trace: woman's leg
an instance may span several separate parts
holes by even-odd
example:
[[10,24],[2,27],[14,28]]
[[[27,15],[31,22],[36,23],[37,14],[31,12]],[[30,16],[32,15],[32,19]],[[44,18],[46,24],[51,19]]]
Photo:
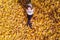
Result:
[[27,25],[28,24],[31,28],[32,24],[30,22],[31,19],[33,15],[27,15],[28,19]]
[[27,15],[28,21],[28,26],[30,23],[31,16],[29,15]]

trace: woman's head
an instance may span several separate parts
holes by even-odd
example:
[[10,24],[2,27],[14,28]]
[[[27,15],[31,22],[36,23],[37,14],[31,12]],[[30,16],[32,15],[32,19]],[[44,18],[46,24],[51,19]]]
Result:
[[28,6],[32,7],[32,4],[30,3],[26,5],[28,5]]
[[31,6],[27,6],[27,9],[32,9],[32,7]]
[[27,7],[27,8],[31,8],[32,10],[32,4],[28,4]]

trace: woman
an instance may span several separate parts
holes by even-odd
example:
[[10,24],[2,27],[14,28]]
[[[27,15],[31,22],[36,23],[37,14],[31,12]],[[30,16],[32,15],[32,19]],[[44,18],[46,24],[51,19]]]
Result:
[[31,17],[32,19],[34,9],[32,8],[32,4],[30,3],[28,4],[27,5],[27,9],[26,9],[28,21],[27,24],[28,26],[29,24],[30,28],[32,28],[32,24],[30,23]]

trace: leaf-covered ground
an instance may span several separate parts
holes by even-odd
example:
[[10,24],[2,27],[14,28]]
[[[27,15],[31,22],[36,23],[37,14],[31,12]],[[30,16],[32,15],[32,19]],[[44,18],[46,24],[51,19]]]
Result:
[[0,40],[60,40],[60,0],[32,0],[31,3],[32,3],[34,8],[35,8],[34,13],[34,14],[31,20],[32,24],[32,28],[34,29],[32,29],[28,26],[26,25],[27,21],[27,18],[26,13],[23,7],[22,8],[22,4],[21,6],[19,2],[18,4],[18,0],[0,0]]

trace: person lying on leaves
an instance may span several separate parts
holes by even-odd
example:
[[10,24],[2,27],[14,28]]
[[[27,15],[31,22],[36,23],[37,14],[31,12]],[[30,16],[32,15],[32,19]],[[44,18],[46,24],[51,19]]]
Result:
[[28,21],[27,20],[27,25],[31,26],[29,27],[32,28],[32,23],[30,21],[34,13],[34,9],[32,8],[32,4],[30,3],[28,4],[27,5],[27,9],[26,9]]

